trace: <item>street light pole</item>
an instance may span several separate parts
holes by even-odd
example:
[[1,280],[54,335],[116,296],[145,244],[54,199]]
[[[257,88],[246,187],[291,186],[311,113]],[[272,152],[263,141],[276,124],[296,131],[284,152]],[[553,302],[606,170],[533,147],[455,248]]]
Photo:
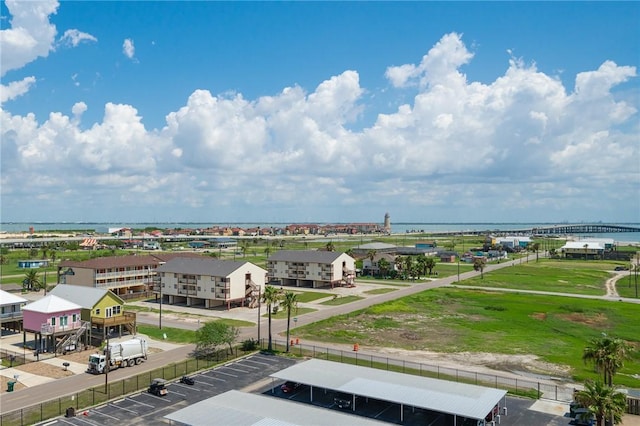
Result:
[[106,394],[108,399],[108,373],[110,369],[110,351],[109,340],[109,336],[107,333],[107,340],[105,350],[105,393]]
[[261,331],[260,332],[261,324],[261,286],[259,286],[259,290],[258,307],[258,320],[257,322],[258,326],[257,335],[258,345],[260,345]]

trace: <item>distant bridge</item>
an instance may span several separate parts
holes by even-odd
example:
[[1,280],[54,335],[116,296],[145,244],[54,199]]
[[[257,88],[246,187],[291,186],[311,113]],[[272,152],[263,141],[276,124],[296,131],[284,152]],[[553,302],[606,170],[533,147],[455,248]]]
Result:
[[547,235],[570,234],[587,234],[630,232],[640,232],[640,227],[625,226],[606,224],[578,224],[570,225],[556,225],[545,227],[531,228],[530,233],[537,235]]
[[640,232],[640,227],[606,224],[565,224],[561,225],[555,225],[531,228],[513,229],[504,230],[500,229],[475,230],[455,231],[447,231],[434,233],[430,233],[431,235],[438,236],[461,235],[459,234],[472,235],[503,234],[518,235],[558,235],[581,234],[616,233]]

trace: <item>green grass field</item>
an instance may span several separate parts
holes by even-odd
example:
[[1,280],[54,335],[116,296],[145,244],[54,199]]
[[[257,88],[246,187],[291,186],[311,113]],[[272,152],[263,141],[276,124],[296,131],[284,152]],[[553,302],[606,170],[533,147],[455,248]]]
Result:
[[540,259],[538,262],[532,261],[515,266],[498,270],[485,275],[483,280],[479,277],[466,280],[461,284],[488,287],[509,288],[579,294],[600,295],[605,295],[605,281],[612,276],[607,270],[612,270],[615,266],[608,263],[561,260]]
[[[595,377],[593,369],[582,362],[581,355],[589,340],[605,332],[624,339],[640,349],[640,305],[555,296],[543,296],[442,288],[427,291],[349,314],[335,317],[296,329],[296,335],[309,340],[376,346],[398,347],[411,350],[424,350],[440,352],[490,352],[508,354],[534,354],[549,362],[570,366],[574,379],[579,380]],[[616,383],[640,388],[640,380],[628,376],[640,371],[640,353],[636,351],[634,356],[616,378]]]

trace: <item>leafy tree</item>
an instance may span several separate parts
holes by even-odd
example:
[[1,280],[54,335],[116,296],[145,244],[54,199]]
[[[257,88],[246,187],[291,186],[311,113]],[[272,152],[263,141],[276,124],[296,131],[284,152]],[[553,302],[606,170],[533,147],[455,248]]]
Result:
[[297,294],[291,291],[286,291],[283,296],[280,303],[283,309],[287,310],[287,318],[286,341],[286,352],[289,352],[290,326],[291,314],[292,311],[297,312],[298,305]]
[[335,244],[334,246],[333,242],[329,241],[326,245],[326,251],[332,252],[335,251]]
[[235,327],[220,321],[208,321],[196,331],[196,352],[203,354],[208,355],[215,351],[218,346],[225,344],[232,350],[232,346],[239,334],[239,330]]
[[582,358],[584,362],[593,362],[596,371],[603,374],[604,383],[609,386],[613,386],[613,377],[619,369],[623,367],[625,360],[630,359],[631,355],[632,347],[623,340],[618,338],[609,337],[605,334],[599,338],[592,339],[589,345],[584,349]]
[[483,279],[483,271],[486,265],[486,261],[484,257],[478,257],[474,259],[473,267],[475,271],[480,271],[481,273],[481,279]]
[[36,248],[31,248],[29,251],[29,257],[32,259],[36,258],[38,253],[38,249]]
[[606,385],[599,381],[589,381],[585,383],[585,389],[577,392],[575,398],[577,402],[587,409],[589,413],[595,416],[597,426],[604,426],[605,419],[611,420],[611,424],[615,424],[620,422],[626,409],[627,401],[626,395],[618,391],[614,388]]
[[388,260],[383,257],[379,260],[378,265],[381,275],[381,276],[385,277],[388,275],[390,268],[390,264]]
[[275,287],[270,285],[266,285],[263,292],[262,297],[263,301],[266,305],[267,310],[268,314],[268,351],[272,351],[272,313],[273,309],[280,299],[280,294],[279,290]]
[[23,281],[23,289],[31,291],[39,291],[42,286],[47,284],[42,283],[38,274],[36,270],[32,269],[26,272],[25,277]]
[[426,257],[425,264],[426,268],[428,269],[429,275],[432,275],[434,269],[436,265],[436,261],[435,258],[431,257]]

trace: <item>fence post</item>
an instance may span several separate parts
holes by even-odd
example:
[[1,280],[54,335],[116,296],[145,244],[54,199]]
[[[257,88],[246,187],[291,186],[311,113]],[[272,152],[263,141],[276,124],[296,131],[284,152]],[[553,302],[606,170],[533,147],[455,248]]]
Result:
[[538,400],[541,396],[540,387],[540,383],[539,381],[537,385],[538,391]]
[[125,383],[126,379],[123,379],[122,382],[122,396],[126,395],[125,394]]

